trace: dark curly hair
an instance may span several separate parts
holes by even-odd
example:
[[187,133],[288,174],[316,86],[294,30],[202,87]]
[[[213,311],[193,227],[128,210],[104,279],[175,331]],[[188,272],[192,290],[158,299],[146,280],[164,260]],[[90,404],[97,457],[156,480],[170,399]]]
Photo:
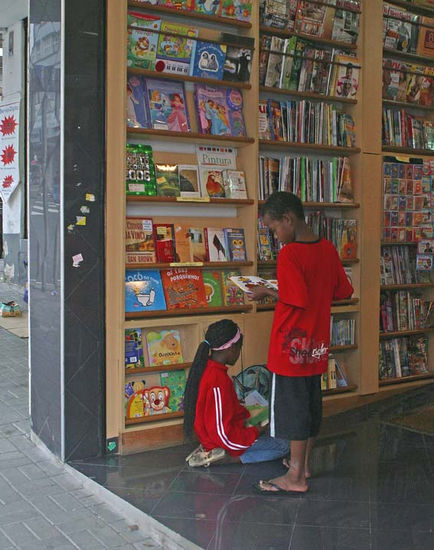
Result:
[[288,192],[278,191],[271,194],[266,201],[261,210],[262,216],[268,215],[272,219],[277,220],[281,220],[286,213],[292,212],[300,219],[304,219],[304,212],[301,200],[294,194]]

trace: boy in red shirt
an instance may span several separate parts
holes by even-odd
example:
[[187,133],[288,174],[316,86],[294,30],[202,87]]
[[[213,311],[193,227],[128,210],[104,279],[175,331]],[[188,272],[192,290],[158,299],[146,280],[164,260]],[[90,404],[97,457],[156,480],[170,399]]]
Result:
[[278,292],[261,287],[253,289],[251,298],[256,300],[268,294],[278,298],[276,306],[271,334],[267,366],[273,375],[270,409],[270,433],[273,437],[289,439],[291,443],[289,468],[287,474],[268,481],[260,481],[256,488],[262,493],[304,492],[308,490],[307,480],[310,476],[309,463],[310,453],[319,431],[322,418],[321,374],[327,370],[330,338],[331,301],[349,298],[353,292],[338,255],[332,243],[316,236],[305,222],[302,203],[295,195],[285,192],[276,192],[271,195],[263,206],[263,221],[284,245],[278,255],[277,266]]

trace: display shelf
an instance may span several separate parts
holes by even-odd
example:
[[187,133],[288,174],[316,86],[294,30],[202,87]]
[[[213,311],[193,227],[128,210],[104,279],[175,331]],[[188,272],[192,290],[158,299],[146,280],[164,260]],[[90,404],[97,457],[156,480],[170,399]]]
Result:
[[321,101],[328,103],[344,103],[353,105],[357,104],[357,100],[350,98],[342,98],[335,96],[325,95],[313,92],[304,92],[300,91],[269,87],[261,85],[259,88],[260,92],[277,94],[305,99],[309,99]]
[[379,387],[386,386],[396,384],[406,383],[425,379],[434,378],[434,373],[427,373],[425,374],[413,375],[401,377],[386,379],[379,380]]
[[[277,265],[277,260],[273,260],[261,261],[258,260],[257,264],[259,268],[260,267],[264,267],[264,268],[268,267],[272,267]],[[358,258],[352,259],[342,259],[341,257],[341,261],[342,265],[350,265],[354,264],[359,263],[360,260]]]
[[430,288],[434,287],[434,282],[430,282],[428,283],[412,283],[394,284],[382,285],[380,286],[380,290],[385,291],[389,290],[412,289],[419,289]]
[[174,203],[206,205],[207,204],[228,206],[226,205],[246,206],[254,204],[254,199],[241,199],[219,198],[213,198],[203,197],[195,198],[173,197],[150,196],[132,195],[128,195],[126,199],[129,202],[138,202],[161,203]]
[[170,371],[183,370],[191,367],[192,363],[191,362],[187,363],[184,363],[168,365],[156,366],[152,367],[130,368],[125,368],[125,375],[133,375],[141,373],[162,372]]
[[[350,298],[352,299],[333,301],[332,304],[332,313],[350,313],[358,311],[358,308],[354,308],[350,307],[359,304],[359,298]],[[268,303],[264,304],[257,304],[257,311],[267,311],[275,309],[275,303]]]
[[322,390],[322,395],[325,396],[338,394],[355,391],[358,389],[357,385],[351,384],[348,385],[344,387],[342,387],[333,388],[333,389]]
[[317,144],[281,141],[267,140],[260,139],[259,144],[269,149],[280,149],[284,148],[289,149],[295,149],[307,151],[313,151],[319,154],[333,154],[338,153],[347,155],[360,153],[361,149],[358,147],[345,147]]
[[176,141],[176,140],[187,141],[197,141],[195,140],[205,141],[209,143],[216,143],[221,144],[223,143],[237,147],[254,143],[256,139],[249,137],[237,136],[230,136],[203,134],[196,132],[175,132],[167,130],[154,129],[136,128],[127,126],[127,134],[132,135],[151,137],[157,138],[160,137]]
[[225,17],[215,16],[209,15],[187,10],[179,10],[163,6],[159,6],[132,0],[128,0],[128,8],[137,8],[158,13],[183,17],[187,17],[189,19],[206,22],[214,24],[215,23],[236,27],[242,29],[250,29],[252,26],[251,22],[243,21],[238,21],[238,20]]
[[386,241],[382,240],[381,242],[381,246],[417,246],[418,243],[416,241],[406,242],[408,241],[404,242]]
[[357,50],[357,44],[349,44],[345,42],[337,41],[329,39],[321,38],[302,33],[269,27],[262,25],[260,25],[259,29],[261,33],[269,35],[273,35],[278,36],[284,38],[288,38],[292,36],[295,36],[304,40],[314,43],[322,44],[336,48],[347,50]]
[[[330,202],[321,202],[303,201],[303,208],[313,208],[317,209],[320,208],[347,209],[360,208],[360,203],[352,203]],[[260,205],[264,204],[267,201],[263,200],[259,200],[258,203]]]
[[427,7],[417,5],[413,3],[406,2],[405,0],[387,0],[387,3],[407,10],[412,13],[430,16],[430,17],[434,17],[434,10]]
[[125,319],[140,319],[163,318],[194,315],[210,315],[222,313],[223,314],[238,313],[247,312],[252,310],[252,305],[241,305],[237,306],[215,307],[183,309],[163,310],[144,312],[125,312]]
[[434,106],[428,106],[420,105],[413,103],[395,101],[391,100],[383,99],[382,101],[383,105],[393,107],[397,107],[409,109],[428,111],[432,112],[433,110],[434,112]]
[[180,81],[205,84],[211,86],[243,89],[250,90],[251,88],[251,84],[246,82],[236,82],[191,76],[189,75],[181,75],[169,73],[164,73],[137,68],[128,68],[128,73],[140,75],[146,78],[159,79],[176,80]]
[[348,344],[350,345],[330,346],[329,351],[332,353],[337,353],[349,351],[358,349],[358,348],[357,344]]
[[434,331],[434,327],[430,327],[430,328],[419,329],[399,331],[384,332],[380,332],[380,339],[387,339],[392,338],[403,337],[428,333]]
[[125,425],[134,425],[161,421],[178,418],[182,418],[185,414],[181,411],[171,413],[159,414],[143,417],[125,419]]
[[434,156],[434,150],[422,149],[416,149],[405,147],[391,146],[387,145],[382,147],[382,152],[385,153],[404,154],[409,155],[413,157],[426,156]]
[[429,66],[434,64],[434,58],[432,58],[411,53],[403,52],[388,48],[383,48],[383,53],[387,56],[392,56],[399,59],[410,60],[410,61],[419,62],[425,65],[429,65]]
[[253,261],[238,261],[236,262],[189,262],[175,263],[177,262],[169,263],[156,263],[130,264],[126,264],[126,269],[166,269],[190,267],[192,268],[209,269],[209,268],[220,269],[235,268],[253,266]]

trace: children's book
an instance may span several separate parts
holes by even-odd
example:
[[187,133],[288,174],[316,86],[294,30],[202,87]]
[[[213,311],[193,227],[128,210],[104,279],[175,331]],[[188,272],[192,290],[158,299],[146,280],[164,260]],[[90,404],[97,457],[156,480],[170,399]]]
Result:
[[244,120],[242,112],[243,101],[241,92],[237,89],[213,88],[207,86],[195,84],[195,98],[198,117],[199,130],[203,134],[219,135],[238,136],[245,136],[245,131]]
[[189,227],[189,231],[190,237],[192,254],[194,262],[205,262],[207,259],[206,245],[205,244],[204,229],[201,227]]
[[224,231],[226,246],[229,256],[229,261],[246,261],[247,259],[245,236],[243,228],[225,228]]
[[180,192],[180,197],[191,198],[196,198],[200,197],[199,176],[198,171],[198,167],[195,165],[178,165],[179,186]]
[[205,291],[201,270],[188,268],[176,268],[178,269],[162,270],[161,274],[167,305],[167,310],[176,309],[199,308],[207,306]]
[[251,18],[253,0],[220,0],[220,3],[218,13],[219,16],[238,20],[243,21],[249,22]]
[[166,365],[179,364],[184,362],[181,345],[180,332],[174,329],[173,330],[151,331],[146,334],[147,347],[150,367]]
[[158,42],[155,66],[155,70],[159,72],[172,73],[188,75],[189,73],[191,60],[193,59],[196,46],[196,41],[194,38],[198,36],[198,29],[165,21],[162,24]]
[[126,249],[126,263],[129,264],[156,263],[156,256],[154,239],[153,234],[153,226],[152,219],[148,218],[138,218],[126,217],[126,233],[125,237]]
[[150,128],[157,129],[167,130],[175,132],[190,132],[190,127],[186,102],[185,90],[183,82],[173,82],[161,80],[146,79],[146,98]]
[[245,293],[251,292],[251,289],[259,286],[268,288],[274,290],[278,290],[277,280],[268,280],[258,276],[240,276],[231,276],[230,280],[235,284]]
[[166,305],[160,272],[157,270],[146,270],[137,269],[133,270],[126,270],[125,283],[125,312],[138,312],[162,310],[166,310]]
[[172,412],[169,407],[170,395],[170,389],[166,386],[161,385],[161,379],[160,374],[148,374],[145,379],[139,380],[140,379],[133,380],[125,385],[125,415],[127,419],[136,418],[168,413]]
[[203,197],[218,198],[225,198],[225,192],[223,176],[223,170],[218,167],[199,167],[200,175],[201,193]]
[[190,74],[197,77],[208,78],[220,80],[222,79],[226,53],[226,45],[201,41],[197,41],[194,59],[190,69]]
[[152,147],[148,145],[136,144],[127,144],[126,149],[126,195],[134,195],[157,196],[156,188],[155,169],[153,159]]
[[128,75],[127,86],[127,123],[129,127],[144,128],[148,128],[148,118],[146,104],[146,95],[145,80],[143,76],[139,75]]
[[154,239],[156,250],[157,262],[166,263],[171,263],[175,261],[175,255],[174,224],[154,223]]
[[211,307],[218,307],[223,305],[223,300],[222,289],[221,284],[220,271],[216,270],[203,270],[203,276],[207,305]]
[[220,5],[220,0],[196,0],[195,5],[194,11],[208,15],[216,15],[219,9]]
[[186,381],[186,375],[184,370],[176,370],[174,371],[164,372],[160,374],[161,385],[169,388],[170,392],[169,403],[169,407],[172,412],[180,411],[184,411],[184,396]]
[[222,170],[225,169],[231,169],[236,170],[236,163],[237,149],[229,147],[202,145],[196,145],[196,154],[199,166],[206,167],[218,168]]
[[223,270],[221,273],[223,300],[225,306],[244,305],[244,293],[231,279],[231,277],[241,275],[239,270]]
[[158,40],[161,23],[161,18],[132,11],[128,11],[128,28],[127,67],[137,67],[149,70],[154,70],[157,51]]
[[244,171],[234,170],[223,170],[223,182],[225,197],[233,199],[247,199],[246,183],[245,179],[245,175]]
[[188,225],[180,224],[174,224],[175,238],[175,261],[180,263],[191,262],[193,261],[193,258],[191,242],[191,236]]
[[155,164],[155,171],[157,187],[157,196],[180,196],[180,188],[178,170],[178,165],[174,164]]
[[261,261],[267,261],[272,260],[274,256],[273,251],[270,235],[269,228],[258,228],[258,259]]
[[142,337],[142,330],[139,328],[135,329],[125,329],[125,368],[142,368],[144,365],[143,342]]
[[246,136],[246,131],[243,113],[243,97],[241,91],[238,89],[230,89],[226,89],[226,100],[227,104],[231,131],[230,135],[236,137],[241,137]]
[[242,82],[248,82],[250,78],[251,70],[252,55],[254,44],[254,39],[247,37],[242,37],[238,35],[234,35],[227,33],[221,33],[221,41],[228,43],[226,51],[226,56],[223,71],[223,80]]
[[204,230],[205,237],[205,241],[207,253],[207,257],[209,262],[224,262],[229,260],[229,254],[226,247],[226,243],[224,231],[222,228],[212,228],[206,227]]

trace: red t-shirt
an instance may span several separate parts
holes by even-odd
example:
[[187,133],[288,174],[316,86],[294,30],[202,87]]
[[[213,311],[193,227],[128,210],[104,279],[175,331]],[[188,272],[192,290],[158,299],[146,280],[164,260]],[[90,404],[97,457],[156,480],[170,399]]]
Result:
[[268,369],[275,373],[288,376],[310,376],[323,373],[327,370],[330,338],[331,301],[349,298],[353,292],[338,255],[332,243],[323,238],[311,243],[303,242],[295,242],[285,245],[280,251],[277,262],[277,273],[279,298],[275,308],[268,359]]

